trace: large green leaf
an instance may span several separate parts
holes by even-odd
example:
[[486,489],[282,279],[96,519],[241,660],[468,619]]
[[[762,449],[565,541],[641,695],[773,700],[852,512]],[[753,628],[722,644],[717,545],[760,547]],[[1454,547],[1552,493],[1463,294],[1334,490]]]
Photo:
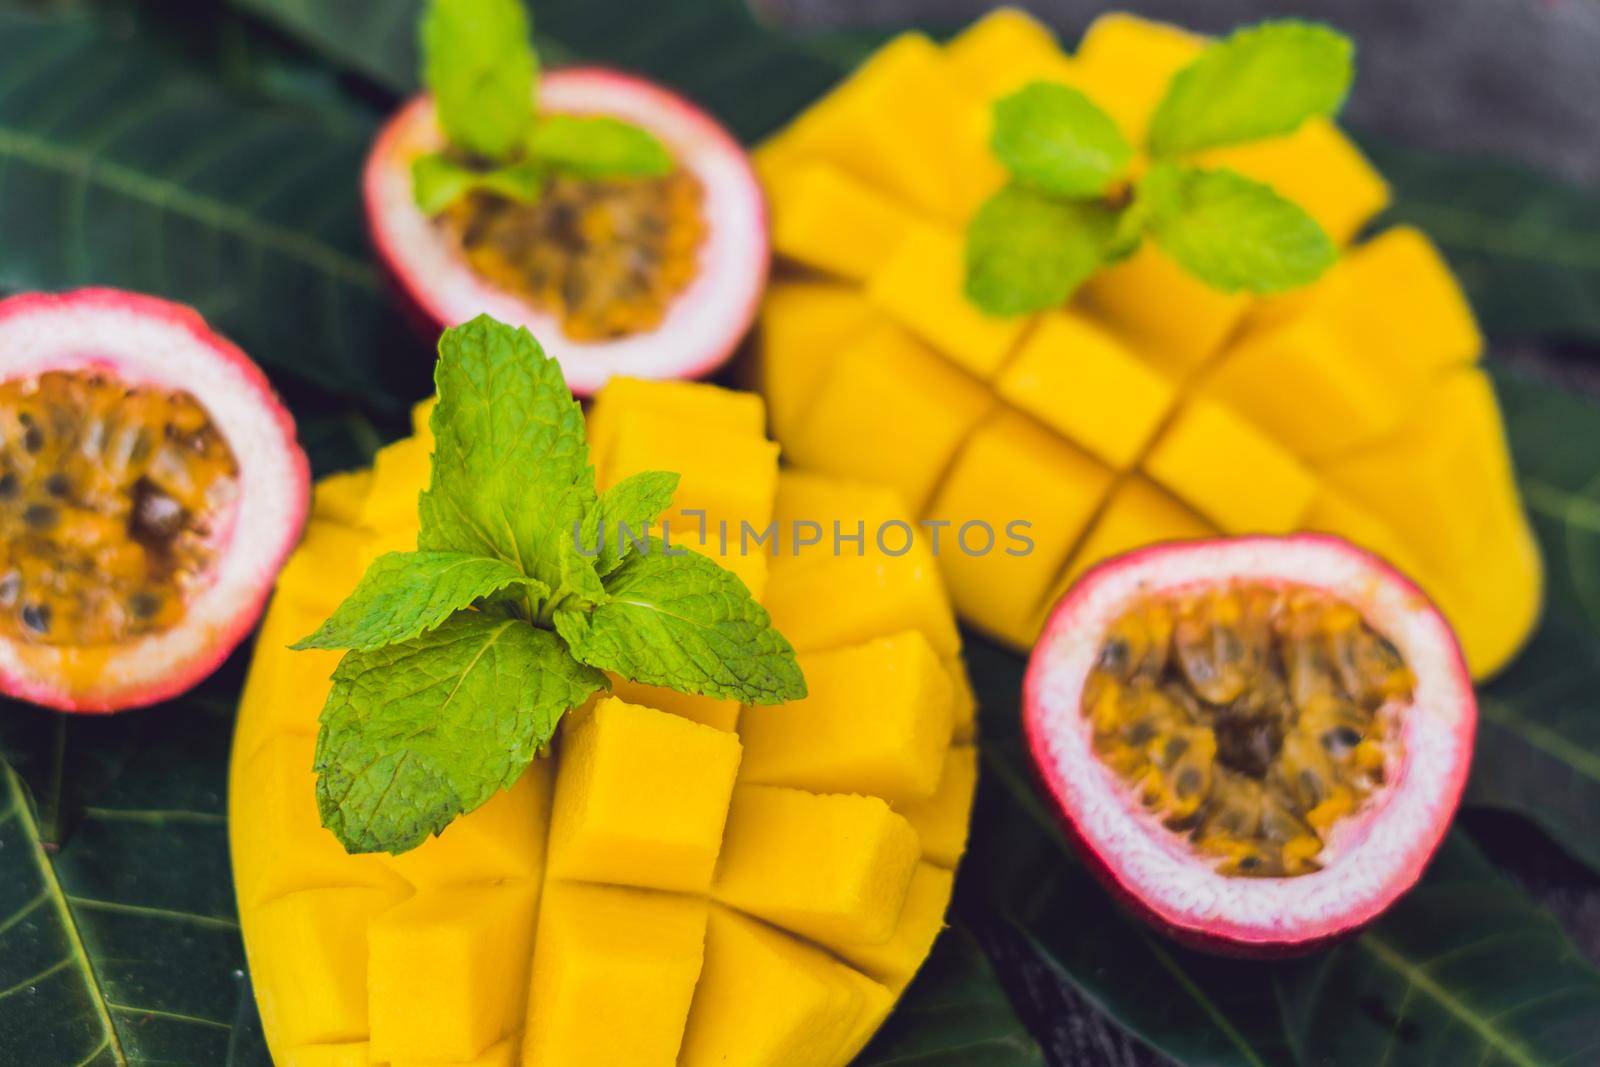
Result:
[[419,339],[406,330],[366,253],[356,178],[372,129],[357,120],[233,100],[208,83],[176,71],[170,59],[80,16],[37,17],[0,13],[0,289],[57,289],[83,285],[113,285],[166,295],[193,305],[270,369],[379,408],[423,393],[431,358]]
[[111,718],[67,717],[8,702],[0,710],[0,957],[0,1063],[48,1067],[59,1065],[215,1064],[226,1054],[239,995],[242,958],[230,873],[225,812],[226,766],[238,672],[234,668],[202,691],[173,704]]

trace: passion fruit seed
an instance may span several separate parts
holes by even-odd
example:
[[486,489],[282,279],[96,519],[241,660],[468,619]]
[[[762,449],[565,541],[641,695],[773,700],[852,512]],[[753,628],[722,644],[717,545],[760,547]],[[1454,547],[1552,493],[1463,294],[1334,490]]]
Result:
[[1204,592],[1150,598],[1130,609],[1112,625],[1084,689],[1084,713],[1093,726],[1095,751],[1173,831],[1185,833],[1200,852],[1219,857],[1219,872],[1266,878],[1315,872],[1328,830],[1383,783],[1386,757],[1400,746],[1393,717],[1411,700],[1415,680],[1397,650],[1348,604],[1307,587],[1236,583]]
[[563,332],[576,341],[599,341],[647,331],[659,325],[673,300],[695,277],[698,251],[706,229],[702,214],[702,187],[694,175],[682,168],[659,179],[595,180],[559,176],[549,181],[536,203],[522,203],[482,191],[461,199],[440,217],[474,270],[491,284],[522,296],[533,305],[559,316]]
[[173,626],[182,616],[187,593],[211,568],[217,553],[210,534],[237,494],[238,467],[232,452],[195,399],[187,393],[127,387],[100,373],[57,371],[0,384],[0,582],[0,635],[36,643],[82,646],[116,644]]

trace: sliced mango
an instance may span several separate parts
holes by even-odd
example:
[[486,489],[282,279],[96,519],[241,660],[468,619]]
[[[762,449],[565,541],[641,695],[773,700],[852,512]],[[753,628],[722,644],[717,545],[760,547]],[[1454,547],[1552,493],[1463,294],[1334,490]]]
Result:
[[1030,316],[997,317],[980,311],[965,295],[965,264],[964,235],[957,231],[926,225],[912,227],[872,272],[867,284],[867,294],[883,311],[929,346],[974,376],[992,378],[1032,321]]
[[915,830],[880,798],[855,795],[818,795],[801,790],[759,785],[739,785],[735,792],[713,893],[718,900],[824,944],[885,941],[892,933],[904,902],[920,851]]
[[389,1061],[401,1058],[460,1060],[474,1058],[521,1026],[520,1011],[532,954],[534,923],[540,886],[537,882],[525,881],[468,887],[456,886],[422,891],[373,920],[368,932],[368,961],[370,1044],[373,1059]]
[[[618,431],[617,417],[619,413],[646,411],[698,429],[712,427],[737,435],[760,440],[764,436],[765,407],[761,397],[704,383],[613,377],[596,396],[586,418],[592,463],[601,477],[606,478],[605,458]],[[619,480],[620,475],[613,474],[608,480]]]
[[846,1048],[856,1038],[861,1016],[873,1008],[861,977],[825,953],[748,917],[720,908],[712,909],[707,929],[704,968],[693,1002],[679,1060],[681,1067],[829,1067],[847,1062],[854,1050]]
[[1167,541],[1194,539],[1215,536],[1219,531],[1174,498],[1143,478],[1134,475],[1119,485],[1077,549],[1064,576],[1043,608],[1046,615],[1056,599],[1090,566],[1136,548]]
[[740,707],[737,701],[680,692],[666,687],[649,685],[625,679],[612,675],[612,693],[623,701],[671,713],[720,730],[732,732],[737,729]]
[[946,671],[951,680],[954,694],[954,722],[953,739],[956,743],[965,744],[972,742],[976,732],[976,722],[979,705],[969,674],[964,663],[958,655],[945,660]]
[[769,287],[761,312],[759,329],[761,342],[757,358],[757,382],[769,403],[774,434],[787,441],[796,433],[815,393],[838,351],[855,335],[863,332],[878,313],[859,289],[831,282],[799,280],[776,280]]
[[774,251],[794,262],[850,280],[863,281],[890,258],[916,221],[908,212],[873,187],[825,162],[810,162],[784,174],[770,195],[773,207],[772,238]]
[[550,819],[552,770],[549,760],[537,759],[512,788],[497,793],[479,808],[458,818],[441,832],[410,851],[387,859],[389,866],[414,886],[432,887],[512,880],[536,880],[543,874],[544,828]]
[[799,657],[809,692],[804,700],[782,705],[749,707],[741,719],[739,734],[744,747],[740,780],[758,784],[793,786],[818,792],[866,793],[894,802],[930,797],[937,786],[953,729],[954,695],[952,683],[934,649],[920,632],[911,631],[853,647]]
[[894,808],[911,823],[918,836],[924,860],[937,866],[954,869],[965,849],[978,771],[977,750],[972,744],[959,744],[948,749],[936,792],[926,800],[897,803]]
[[788,445],[791,460],[815,470],[886,484],[899,491],[906,503],[916,510],[929,497],[942,471],[963,439],[993,402],[980,382],[957,370],[904,329],[887,323],[860,337],[837,355],[814,396],[801,430]]
[[1011,411],[1002,411],[972,434],[952,466],[928,514],[949,524],[939,562],[954,596],[965,605],[969,617],[985,629],[1015,643],[1028,643],[1039,592],[1066,562],[1071,548],[1113,483],[1109,469],[1028,418]]
[[1152,478],[1227,533],[1279,533],[1294,529],[1309,507],[1316,490],[1315,476],[1285,449],[1220,404],[1196,397],[1180,412],[1144,461],[1144,469]]
[[944,926],[944,919],[952,894],[955,874],[950,870],[925,862],[918,865],[893,935],[888,940],[872,944],[840,945],[836,949],[840,956],[869,976],[897,993],[905,987],[931,949],[935,939]]
[[775,625],[799,651],[819,651],[847,646],[912,629],[920,631],[943,657],[958,654],[961,642],[948,608],[948,599],[934,562],[881,556],[821,555],[798,560],[774,573],[764,601]]
[[987,104],[1036,81],[1071,83],[1074,65],[1060,48],[1053,31],[1019,8],[1004,7],[996,10],[977,20],[951,40],[945,47],[945,59],[953,79],[958,86]]
[[635,889],[557,883],[548,887],[540,915],[522,1056],[526,1064],[626,1064],[632,1067],[671,1067],[676,1064],[687,1018],[705,954],[707,903],[700,899]]
[[1082,299],[1119,334],[1133,341],[1157,365],[1180,377],[1202,364],[1221,349],[1241,323],[1251,303],[1245,295],[1214,290],[1188,273],[1153,242],[1146,240],[1131,257],[1094,275],[1083,287]]
[[287,1050],[278,1061],[285,1067],[370,1067],[371,1062],[367,1042],[362,1041],[331,1044],[304,1045]]
[[741,752],[737,736],[670,714],[608,697],[569,714],[563,725],[561,751],[563,773],[558,776],[550,825],[549,858],[552,872],[559,877],[686,891],[704,891],[711,883]]
[[1130,143],[1138,146],[1144,142],[1148,124],[1173,75],[1194,59],[1204,46],[1204,38],[1173,26],[1121,13],[1101,14],[1087,29],[1074,56],[1075,85],[1115,119]]

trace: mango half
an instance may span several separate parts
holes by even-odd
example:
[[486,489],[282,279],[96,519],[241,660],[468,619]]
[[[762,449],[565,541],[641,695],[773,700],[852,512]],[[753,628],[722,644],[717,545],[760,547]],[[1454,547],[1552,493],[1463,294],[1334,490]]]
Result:
[[1059,595],[1093,563],[1150,543],[1210,536],[1307,530],[1338,534],[1384,557],[1422,584],[1457,630],[1475,677],[1504,665],[1531,631],[1541,606],[1542,566],[1520,505],[1495,394],[1477,361],[1484,344],[1463,294],[1437,250],[1420,231],[1401,226],[1349,243],[1387,202],[1385,182],[1334,124],[1319,119],[1280,139],[1204,153],[1200,165],[1233,167],[1303,205],[1346,251],[1314,286],[1270,300],[1217,292],[1189,276],[1152,244],[1092,279],[1069,307],[1014,319],[985,317],[963,297],[963,230],[975,207],[1006,180],[988,148],[992,102],[1036,79],[1068,83],[1095,99],[1137,145],[1169,78],[1202,48],[1202,39],[1161,24],[1110,14],[1092,24],[1075,55],[1064,54],[1046,28],[1014,9],[989,14],[943,47],[916,33],[897,37],[756,153],[770,197],[779,272],[764,305],[756,372],[788,459],[803,469],[888,483],[925,522],[1028,524],[1028,552],[942,550],[938,558],[959,610],[968,621],[1013,646],[1030,646]]
[[[835,554],[831,531],[913,523],[890,490],[821,476],[780,472],[760,397],[699,385],[616,380],[599,394],[588,423],[601,486],[643,469],[673,469],[683,476],[665,531],[674,543],[719,556],[759,595],[796,647],[810,687],[804,702],[755,708],[623,682],[564,719],[550,757],[538,759],[518,783],[408,854],[350,856],[318,822],[311,765],[318,718],[338,654],[288,650],[335,607],[378,553],[415,545],[417,495],[427,481],[431,440],[419,416],[417,434],[381,451],[373,469],[323,480],[306,540],[284,571],[256,648],[238,720],[230,780],[230,835],[243,934],[267,1042],[280,1067],[471,1065],[833,1067],[850,1062],[889,1011],[941,931],[975,791],[974,706],[948,597],[929,548],[918,539],[881,550],[871,535]],[[823,545],[794,546],[797,522],[831,527]],[[739,544],[747,524],[762,540]]]

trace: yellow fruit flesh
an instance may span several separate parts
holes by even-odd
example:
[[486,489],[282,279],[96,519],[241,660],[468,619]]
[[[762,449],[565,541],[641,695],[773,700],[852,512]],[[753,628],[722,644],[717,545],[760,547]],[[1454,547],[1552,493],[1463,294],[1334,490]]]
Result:
[[1212,589],[1146,599],[1113,621],[1083,690],[1083,715],[1092,723],[1095,752],[1153,813],[1201,854],[1214,857],[1223,874],[1257,877],[1291,877],[1316,871],[1327,835],[1381,786],[1400,760],[1400,724],[1415,688],[1413,676],[1395,649],[1347,604],[1304,587],[1233,584]]
[[[309,1067],[616,1063],[842,1067],[868,1039],[924,956],[942,922],[950,872],[962,850],[976,778],[971,737],[974,707],[944,586],[926,542],[900,557],[869,548],[835,558],[829,545],[757,559],[772,572],[766,603],[792,621],[814,682],[811,700],[758,709],[626,683],[568,716],[550,758],[537,760],[519,782],[408,854],[351,856],[318,823],[311,766],[317,719],[338,654],[289,652],[343,598],[380,545],[412,543],[431,444],[425,435],[384,449],[373,472],[324,481],[306,541],[285,572],[257,645],[237,730],[231,786],[231,833],[244,936],[270,1047],[277,1061]],[[778,474],[758,398],[705,386],[619,380],[600,393],[590,425],[605,484],[647,462],[642,432],[672,433],[661,445],[688,468],[674,508],[711,510],[764,527],[769,521],[864,524],[911,518],[892,490],[813,475]]]
[[[807,232],[811,245],[851,244],[849,272],[806,260],[803,274],[780,268],[764,307],[758,369],[787,457],[802,468],[891,484],[917,518],[991,524],[1032,521],[1033,555],[939,553],[957,607],[970,622],[1018,647],[1030,644],[1067,581],[1108,555],[1164,540],[1229,533],[1319,530],[1343,535],[1393,561],[1443,606],[1479,678],[1499,669],[1525,640],[1540,607],[1540,564],[1506,467],[1504,436],[1488,385],[1472,367],[1483,345],[1469,308],[1443,259],[1421,233],[1401,226],[1350,248],[1319,282],[1266,300],[1215,291],[1195,280],[1152,244],[1093,278],[1070,306],[1028,319],[982,319],[965,303],[952,259],[968,215],[949,216],[954,194],[912,196],[910,183],[954,175],[974,187],[992,162],[984,138],[933,129],[959,93],[982,109],[1032,76],[1067,82],[1093,97],[1137,144],[1168,79],[1202,48],[1202,38],[1121,14],[1098,19],[1070,58],[1028,16],[1006,9],[978,21],[939,52],[924,37],[901,37],[757,152],[779,216],[795,166],[833,168],[911,217],[892,250],[875,237],[874,262],[844,229]],[[1284,138],[1206,153],[1204,164],[1233,167],[1299,201],[1343,245],[1387,202],[1384,182],[1334,124],[1317,121]],[[805,211],[822,220],[836,215],[813,183]],[[899,149],[874,137],[899,128]]]
[[524,203],[486,192],[474,192],[451,205],[437,220],[475,272],[487,281],[558,317],[563,333],[576,341],[599,341],[647,331],[659,325],[671,303],[695,277],[697,252],[705,234],[700,183],[691,173],[680,169],[660,179],[603,180],[558,176],[551,179],[534,202]]
[[0,383],[0,614],[0,636],[27,645],[85,648],[123,644],[168,630],[183,618],[185,604],[210,574],[238,487],[238,462],[206,412],[189,393],[129,386],[98,372],[56,371]]

